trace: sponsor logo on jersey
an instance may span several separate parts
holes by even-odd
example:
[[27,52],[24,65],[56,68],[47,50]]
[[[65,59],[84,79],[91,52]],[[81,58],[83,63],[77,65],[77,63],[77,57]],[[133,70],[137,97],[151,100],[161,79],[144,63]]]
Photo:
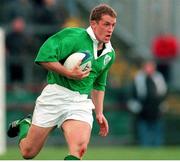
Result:
[[111,58],[109,55],[106,55],[104,59],[104,66],[108,64],[110,62]]

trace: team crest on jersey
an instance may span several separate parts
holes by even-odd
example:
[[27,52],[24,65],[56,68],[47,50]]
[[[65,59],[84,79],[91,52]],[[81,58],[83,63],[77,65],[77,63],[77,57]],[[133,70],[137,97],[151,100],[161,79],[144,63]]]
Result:
[[104,66],[108,64],[110,62],[111,58],[109,55],[106,55],[104,59]]

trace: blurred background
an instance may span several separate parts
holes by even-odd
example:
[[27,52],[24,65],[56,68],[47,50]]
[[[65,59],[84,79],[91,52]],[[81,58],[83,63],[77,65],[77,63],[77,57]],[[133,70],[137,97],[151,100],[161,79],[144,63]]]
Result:
[[[180,0],[90,0],[92,1],[79,0],[0,0],[0,25],[5,32],[6,60],[6,127],[10,121],[19,118],[27,114],[32,113],[35,101],[46,83],[46,71],[34,64],[34,60],[37,54],[39,48],[48,37],[65,27],[88,27],[88,22],[90,10],[96,5],[103,2],[109,4],[116,10],[118,15],[116,28],[112,40],[112,44],[116,52],[116,60],[111,69],[108,77],[108,81],[105,99],[104,111],[109,121],[110,129],[110,135],[106,138],[102,138],[98,136],[98,127],[95,121],[90,145],[142,146],[138,140],[136,125],[136,118],[137,114],[129,108],[128,104],[131,97],[131,85],[136,74],[139,70],[143,62],[147,60],[154,60],[157,66],[157,70],[164,76],[167,86],[168,91],[166,96],[163,101],[164,108],[161,115],[163,122],[163,141],[162,146],[176,146],[180,145],[180,79],[179,71],[180,65],[179,49],[180,41]],[[50,136],[46,145],[65,145],[64,138],[57,129]],[[17,144],[17,139],[7,139],[8,146],[13,146]]]

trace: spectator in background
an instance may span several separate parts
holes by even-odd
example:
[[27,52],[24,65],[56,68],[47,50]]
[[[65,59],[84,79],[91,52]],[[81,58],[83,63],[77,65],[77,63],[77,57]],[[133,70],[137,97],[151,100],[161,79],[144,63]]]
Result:
[[8,75],[9,73],[8,81],[13,82],[23,82],[24,80],[24,65],[27,59],[26,54],[28,53],[29,47],[28,45],[29,41],[25,28],[26,24],[23,18],[19,17],[16,17],[12,22],[11,26],[11,30],[6,36],[6,47],[7,61]]
[[36,28],[36,30],[38,29],[43,35],[42,34],[40,40],[43,42],[55,32],[62,28],[68,16],[68,13],[66,9],[65,8],[63,3],[60,3],[60,0],[33,0],[33,5],[34,9],[33,20],[34,24],[39,28]]
[[170,80],[171,64],[174,58],[177,56],[178,52],[178,43],[177,38],[173,35],[169,33],[160,33],[158,36],[153,39],[152,44],[152,52],[154,55],[157,61],[157,67],[158,71],[160,71],[164,76],[167,82],[169,83]]
[[77,1],[73,0],[63,0],[67,9],[69,13],[69,17],[76,17],[76,18],[80,17],[80,13],[77,5]]
[[165,108],[163,102],[164,101],[167,94],[167,87],[162,74],[156,71],[156,66],[155,62],[151,61],[148,61],[143,64],[143,68],[139,71],[135,77],[133,82],[132,93],[131,99],[128,102],[128,108],[133,112],[136,114],[136,128],[138,140],[140,145],[145,146],[159,146],[163,144],[164,138],[162,115],[163,109]]
[[28,0],[14,0],[12,1],[7,2],[9,3],[5,3],[4,8],[2,12],[3,12],[3,21],[6,22],[10,22],[17,17],[21,17],[28,23],[32,22],[33,7],[31,2]]
[[34,2],[34,21],[36,24],[49,25],[55,25],[62,26],[64,22],[67,17],[67,12],[62,4],[59,4],[57,0],[42,0],[40,1]]

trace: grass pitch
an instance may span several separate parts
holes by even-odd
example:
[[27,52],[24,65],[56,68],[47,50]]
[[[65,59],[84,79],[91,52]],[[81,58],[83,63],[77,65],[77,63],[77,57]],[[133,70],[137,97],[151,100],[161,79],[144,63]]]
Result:
[[[138,147],[124,146],[116,147],[110,146],[106,146],[100,147],[90,146],[86,154],[83,159],[84,160],[180,160],[180,147],[171,147],[151,148],[146,148]],[[67,154],[67,148],[65,147],[45,147],[40,153],[34,160],[63,160],[63,159]],[[0,160],[23,160],[19,152],[18,147],[8,147],[7,149],[7,153],[1,156],[0,155]]]

